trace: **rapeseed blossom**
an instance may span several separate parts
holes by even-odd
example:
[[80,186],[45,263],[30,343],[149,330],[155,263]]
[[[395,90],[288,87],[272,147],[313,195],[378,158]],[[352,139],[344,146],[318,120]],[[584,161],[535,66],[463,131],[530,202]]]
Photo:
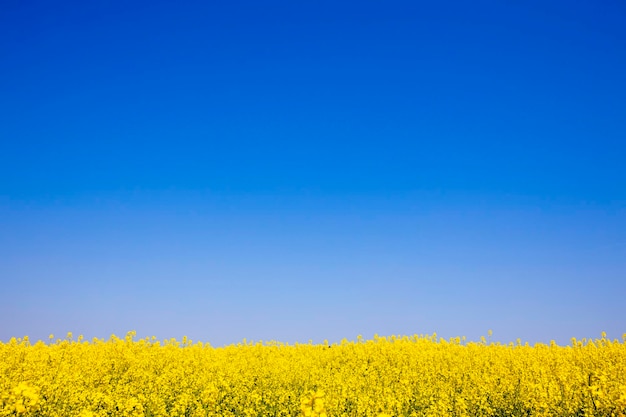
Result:
[[228,416],[320,417],[537,416],[626,416],[626,334],[622,341],[607,339],[605,333],[598,339],[572,340],[570,345],[513,343],[507,345],[490,342],[484,337],[478,342],[466,342],[464,338],[441,339],[435,335],[375,337],[369,341],[359,336],[355,342],[344,340],[338,344],[296,344],[248,342],[218,348],[186,339],[157,341],[154,337],[136,340],[134,331],[121,338],[84,340],[69,333],[65,340],[32,343],[26,338],[0,343],[0,416],[156,417],[175,416],[195,417]]

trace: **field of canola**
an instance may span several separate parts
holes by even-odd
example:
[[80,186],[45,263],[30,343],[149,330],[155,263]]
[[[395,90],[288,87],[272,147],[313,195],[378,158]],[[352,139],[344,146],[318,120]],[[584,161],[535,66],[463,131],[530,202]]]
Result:
[[384,337],[330,345],[265,343],[246,343],[216,348],[206,344],[172,340],[135,339],[132,331],[123,340],[114,336],[107,340],[84,341],[80,338],[30,344],[27,338],[0,343],[0,416],[283,416],[331,417],[354,416],[626,416],[626,337],[621,341],[606,339],[573,341],[569,346],[488,343],[483,337],[480,342],[466,342],[460,339],[444,340],[436,336]]

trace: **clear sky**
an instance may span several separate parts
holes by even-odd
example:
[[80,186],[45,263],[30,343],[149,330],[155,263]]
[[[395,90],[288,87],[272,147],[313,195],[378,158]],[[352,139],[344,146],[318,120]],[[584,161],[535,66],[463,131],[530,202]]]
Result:
[[36,340],[68,332],[104,338],[136,329],[138,336],[183,337],[219,345],[247,340],[330,341],[395,334],[433,334],[478,338],[492,328],[494,341],[569,342],[570,337],[598,337],[603,330],[613,339],[626,333],[626,8],[624,1],[236,1],[42,1],[4,0],[0,6],[0,340],[27,335]]

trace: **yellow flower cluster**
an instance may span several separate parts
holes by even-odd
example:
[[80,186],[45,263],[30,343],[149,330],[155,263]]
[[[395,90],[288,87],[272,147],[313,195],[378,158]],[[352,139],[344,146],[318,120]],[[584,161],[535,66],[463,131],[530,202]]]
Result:
[[3,391],[0,399],[0,403],[3,407],[2,411],[8,415],[17,414],[22,414],[35,409],[39,400],[39,396],[34,388],[23,382],[21,382],[10,390]]
[[309,391],[301,400],[301,413],[303,417],[328,417],[325,410],[324,399],[324,395],[323,391]]
[[378,337],[334,344],[243,343],[218,348],[185,339],[158,341],[153,338],[138,339],[132,331],[125,338],[95,339],[89,342],[70,337],[57,341],[30,343],[27,338],[0,343],[0,416],[100,417],[119,416],[249,417],[260,416],[344,417],[509,416],[626,416],[626,340],[608,340],[605,335],[595,340],[573,340],[569,346],[488,343],[484,338],[477,342],[466,342],[459,338],[444,340],[435,335]]

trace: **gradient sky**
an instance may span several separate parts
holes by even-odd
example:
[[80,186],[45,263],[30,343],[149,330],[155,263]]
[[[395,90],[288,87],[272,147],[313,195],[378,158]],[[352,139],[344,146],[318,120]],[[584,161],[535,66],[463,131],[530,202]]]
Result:
[[69,332],[102,338],[136,329],[138,336],[183,337],[219,345],[247,340],[330,341],[395,334],[433,334],[478,338],[493,329],[493,340],[568,343],[571,337],[621,337],[626,329],[626,5],[621,1],[474,1],[470,2],[368,1],[63,1],[4,0],[0,6],[0,340],[27,335],[36,340]]

